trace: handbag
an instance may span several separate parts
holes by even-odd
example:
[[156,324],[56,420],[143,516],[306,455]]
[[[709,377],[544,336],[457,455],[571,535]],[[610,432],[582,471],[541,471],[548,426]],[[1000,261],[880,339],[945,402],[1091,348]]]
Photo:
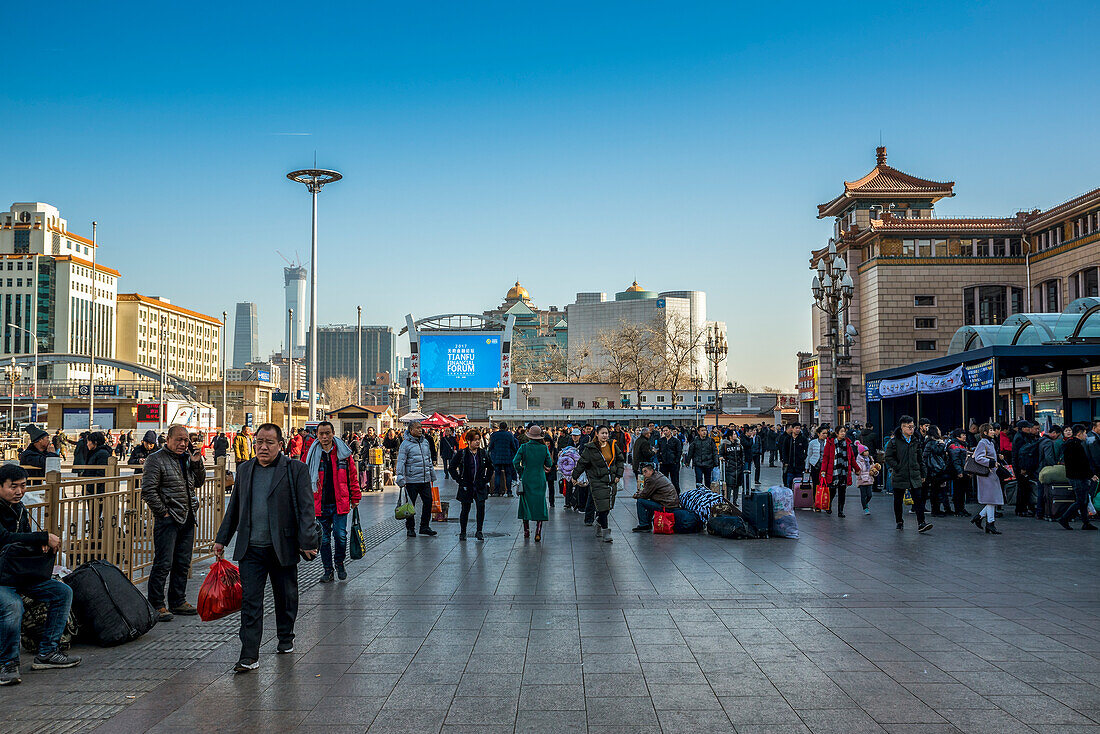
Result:
[[366,546],[358,511],[358,507],[353,508],[352,523],[349,535],[349,555],[352,560],[358,560],[364,557],[366,550]]
[[431,488],[432,502],[431,513],[442,513],[442,508],[438,486],[434,485]]
[[998,478],[1003,481],[1015,479],[1015,475],[1011,465],[1003,465],[998,463],[996,467],[996,473]]
[[520,496],[524,494],[524,487],[522,483],[519,479],[515,479],[512,484],[512,490],[516,496]]
[[903,505],[910,506],[914,504],[914,503],[910,489],[905,489],[903,497]]
[[398,504],[394,511],[395,519],[402,520],[415,516],[415,506],[410,500],[406,488],[401,487],[398,497]]
[[[20,588],[34,585],[49,580],[52,576],[54,566],[55,552],[49,549],[43,551],[41,547],[22,543],[10,543],[0,549],[0,586],[16,587]],[[18,528],[27,509],[21,505],[16,527]]]
[[675,516],[672,512],[660,510],[653,513],[652,530],[654,534],[673,534],[674,530]]
[[831,503],[831,499],[828,485],[822,482],[817,487],[815,495],[814,510],[829,510]]
[[990,472],[989,468],[976,461],[973,455],[968,455],[965,462],[963,470],[964,473],[977,476],[988,476]]

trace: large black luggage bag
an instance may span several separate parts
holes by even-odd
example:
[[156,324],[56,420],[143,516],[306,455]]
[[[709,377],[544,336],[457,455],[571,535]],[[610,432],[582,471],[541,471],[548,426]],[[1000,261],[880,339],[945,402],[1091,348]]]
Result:
[[1047,486],[1044,495],[1044,506],[1042,510],[1046,518],[1053,520],[1058,519],[1067,508],[1075,503],[1076,497],[1072,485],[1061,483],[1055,483]]
[[769,491],[750,491],[744,497],[742,511],[742,515],[747,523],[756,531],[758,537],[767,538],[769,534],[769,530],[772,519],[773,511],[772,497]]
[[136,639],[150,630],[156,623],[155,612],[144,595],[130,582],[119,568],[104,560],[92,560],[81,565],[63,580],[73,589],[72,608],[78,618],[82,637],[95,644],[102,646],[113,646]]

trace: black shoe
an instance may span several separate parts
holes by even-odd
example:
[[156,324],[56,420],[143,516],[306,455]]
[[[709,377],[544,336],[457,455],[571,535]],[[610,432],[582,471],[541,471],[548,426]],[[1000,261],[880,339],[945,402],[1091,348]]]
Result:
[[415,531],[411,530],[407,530],[407,537],[411,538],[415,538],[417,536],[416,535]]
[[918,527],[918,533],[925,533],[932,529],[933,525],[931,523],[925,522]]
[[845,515],[842,511],[838,511],[837,515],[839,519],[840,518],[844,518],[845,516]]
[[277,654],[288,654],[294,652],[294,646],[293,641],[280,641],[277,646],[276,650]]
[[979,529],[982,529],[982,525],[983,515],[981,514],[977,514],[971,520],[971,522],[976,525]]
[[330,583],[334,581],[334,575],[333,571],[325,571],[319,581],[321,583]]
[[241,658],[234,667],[234,673],[245,673],[253,671],[259,667],[258,661],[254,659]]
[[648,533],[652,532],[652,527],[649,525],[639,525],[631,529],[633,533]]
[[81,662],[81,658],[67,655],[59,650],[55,650],[54,652],[46,656],[36,656],[32,663],[32,670],[41,670],[70,668],[78,666]]
[[460,532],[459,539],[461,541],[465,541],[467,540],[467,536],[465,532]]
[[954,513],[956,517],[964,517],[968,516],[969,513],[964,509],[960,509]]
[[1066,530],[1071,530],[1074,529],[1070,526],[1068,521],[1063,517],[1058,520],[1058,523]]
[[479,530],[480,531],[476,531],[475,536],[476,540],[484,540],[484,536],[483,532]]
[[903,530],[904,526],[904,522],[898,522],[896,525],[896,529],[899,530]]
[[339,580],[343,581],[347,579],[348,575],[346,571],[346,568],[338,565],[336,569],[337,577]]
[[16,685],[22,682],[18,662],[9,662],[0,667],[0,686]]
[[826,514],[830,515],[832,514],[832,510],[830,509],[826,509],[825,512]]
[[1081,529],[1088,531],[1094,531],[1100,529],[1098,526],[1091,523],[1086,522],[1086,523],[1082,525]]
[[995,528],[995,522],[993,523],[987,523],[985,528],[985,532],[989,534],[1003,534]]
[[423,536],[435,536],[438,534],[437,531],[432,530],[429,528],[425,528],[420,530],[420,534]]

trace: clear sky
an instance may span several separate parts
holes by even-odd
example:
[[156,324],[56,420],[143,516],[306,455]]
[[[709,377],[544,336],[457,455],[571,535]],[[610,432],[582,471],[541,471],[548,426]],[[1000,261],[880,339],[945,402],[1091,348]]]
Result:
[[941,214],[1001,215],[1054,204],[1100,185],[1098,7],[1090,2],[761,3],[562,2],[538,4],[511,1],[495,3],[37,3],[7,17],[0,96],[0,129],[6,153],[0,203],[39,200],[57,205],[75,233],[90,235],[90,220],[99,221],[100,261],[122,271],[121,290],[166,295],[176,303],[216,315],[241,299],[258,302],[263,353],[281,345],[284,320],[280,251],[309,260],[309,198],[285,173],[314,163],[341,170],[346,178],[321,193],[320,323],[355,323],[355,305],[364,306],[364,322],[401,326],[405,314],[479,311],[495,306],[518,277],[539,306],[571,303],[577,291],[622,291],[634,278],[651,290],[707,290],[709,315],[730,325],[729,376],[751,385],[794,386],[796,350],[810,348],[808,250],[825,242],[832,224],[815,219],[816,207],[872,167],[881,134],[892,165],[922,177],[956,181],[957,196],[938,207]]

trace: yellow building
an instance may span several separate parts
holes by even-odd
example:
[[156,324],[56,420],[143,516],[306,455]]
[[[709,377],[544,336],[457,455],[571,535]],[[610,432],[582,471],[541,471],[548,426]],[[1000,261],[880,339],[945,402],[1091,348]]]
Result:
[[166,298],[129,293],[117,295],[117,358],[158,369],[164,369],[170,374],[191,382],[221,379],[221,332],[223,324],[219,319],[174,305]]

